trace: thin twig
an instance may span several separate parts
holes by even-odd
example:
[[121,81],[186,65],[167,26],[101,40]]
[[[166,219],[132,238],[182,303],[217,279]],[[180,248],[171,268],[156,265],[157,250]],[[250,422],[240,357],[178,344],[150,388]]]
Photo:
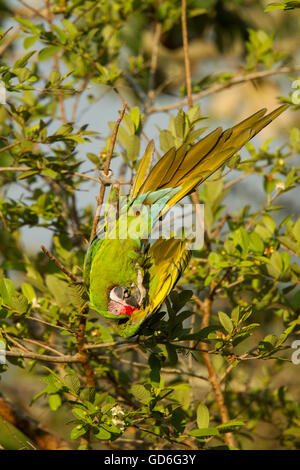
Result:
[[46,350],[48,350],[60,356],[64,356],[64,354],[50,346],[43,342],[27,338],[20,338],[21,341],[27,342],[31,344],[33,344]]
[[[250,73],[239,77],[235,77],[225,83],[213,86],[209,88],[198,93],[193,94],[193,100],[196,101],[211,95],[222,91],[236,85],[251,81],[276,75],[296,72],[300,70],[300,65],[292,67],[284,67],[271,70]],[[185,105],[188,104],[188,97],[170,104],[158,107],[153,107],[148,110],[148,113],[166,112],[173,109],[176,109]]]
[[93,344],[85,345],[84,349],[88,350],[93,349],[105,349],[109,347],[112,347],[127,344],[136,344],[137,342],[136,338],[135,340],[123,340],[110,342],[104,343]]
[[191,71],[189,58],[188,53],[188,33],[187,29],[186,8],[186,0],[182,0],[181,17],[182,32],[183,50],[184,54],[185,72],[186,83],[187,93],[187,103],[190,109],[193,105],[192,90],[191,75]]
[[[71,174],[78,177],[99,183],[101,182],[101,178],[94,177],[86,174],[84,173],[77,172],[73,172],[69,170],[61,170],[60,173],[63,174]],[[32,168],[28,167],[0,167],[0,172],[24,172],[32,170]],[[118,184],[125,185],[127,185],[131,183],[129,182],[119,182],[118,180]],[[12,145],[5,147],[6,150],[11,147],[16,145],[17,144],[12,144]],[[0,154],[2,150],[3,151],[4,150],[0,149]]]
[[[123,105],[126,103],[128,111],[129,109],[129,112],[131,108],[128,103],[127,104],[125,99],[117,88],[113,88],[113,90],[117,95],[120,99],[122,101]],[[147,142],[148,143],[149,143],[151,139],[148,137],[144,131],[143,129],[141,132],[141,134],[145,139]],[[154,144],[154,151],[156,154],[159,159],[160,157],[160,155]],[[145,116],[148,117],[149,112],[145,112]],[[145,122],[144,120],[144,126],[142,127],[145,127]]]
[[157,68],[158,62],[158,58],[159,44],[161,35],[162,27],[161,23],[158,22],[155,24],[155,28],[153,40],[153,44],[151,60],[150,67],[149,79],[148,96],[149,100],[146,106],[147,108],[151,106],[152,106],[155,96],[154,88],[155,82],[155,76]]
[[[213,390],[220,412],[221,419],[223,424],[229,421],[229,415],[225,403],[219,380],[206,347],[205,343],[201,342],[200,345],[200,350],[208,373],[209,381]],[[188,41],[186,19],[186,0],[182,0],[182,34],[184,50],[185,68],[187,92],[187,100],[189,108],[193,106],[193,101],[191,89],[191,76],[189,59],[188,54]],[[203,313],[201,329],[209,326],[212,300],[216,289],[216,285],[211,285],[210,294],[202,303],[202,309]],[[225,433],[224,440],[229,447],[234,447],[234,441],[232,433]],[[191,197],[197,211],[199,201],[197,193],[193,193]],[[201,214],[199,214],[200,221],[202,221]]]
[[[62,90],[58,90],[58,99],[60,110],[61,116],[61,120],[64,125],[67,121],[64,103],[64,98]],[[52,17],[50,2],[50,0],[45,0],[46,9],[47,13],[47,19],[49,27],[51,32],[53,32]],[[57,53],[53,55],[53,58],[55,71],[59,73],[60,75],[60,70],[59,57]]]
[[2,330],[2,332],[7,339],[14,344],[14,345],[22,350],[27,353],[28,352],[30,352],[30,350],[17,341],[12,338],[6,331]]
[[300,258],[300,254],[298,253],[297,253],[286,246],[282,243],[280,244],[280,248],[281,248],[286,251],[293,255],[294,256],[298,257],[299,258]]
[[59,269],[63,272],[74,282],[78,282],[78,278],[75,276],[62,265],[62,263],[56,259],[56,257],[49,252],[42,244],[40,248],[42,249],[42,250],[50,260],[54,262]]
[[90,79],[90,75],[87,75],[84,80],[83,85],[81,88],[80,93],[77,94],[75,99],[74,102],[71,115],[71,122],[74,122],[76,117],[76,114],[79,102],[83,92],[87,87],[89,83]]
[[[182,37],[184,56],[185,70],[185,74],[187,93],[188,107],[192,109],[193,103],[192,91],[191,78],[191,70],[189,57],[188,52],[188,35],[186,19],[186,0],[182,0],[181,18],[182,30]],[[202,213],[200,209],[200,203],[199,196],[197,190],[191,194],[191,199],[195,209],[196,214],[202,233],[204,233],[204,229]]]
[[79,322],[79,326],[76,335],[76,339],[78,350],[78,355],[81,359],[82,364],[84,371],[86,379],[86,383],[88,387],[95,387],[96,383],[94,371],[90,364],[88,355],[85,349],[84,337],[85,337],[86,324],[87,316],[89,309],[88,307],[85,307],[81,313]]
[[4,33],[0,34],[0,42],[13,28],[13,26],[12,26],[8,28]]
[[[118,130],[124,115],[128,104],[124,101],[123,107],[117,120],[115,124],[110,142],[109,148],[107,154],[104,170],[104,175],[108,175],[109,168],[114,148],[116,141]],[[100,218],[101,208],[103,201],[105,193],[105,186],[102,182],[100,189],[99,195],[97,198],[97,206],[94,218],[91,232],[90,241],[94,239]]]
[[34,352],[14,351],[6,351],[5,354],[8,357],[15,357],[19,358],[36,360],[48,362],[61,363],[83,363],[82,358],[78,355],[71,355],[55,356],[33,353]]
[[34,321],[44,324],[51,327],[65,331],[68,331],[70,334],[74,334],[71,331],[64,327],[54,324],[51,323],[36,317],[29,316],[28,319]]
[[256,213],[249,221],[245,226],[245,230],[248,231],[251,229],[254,223],[260,215],[262,215],[269,206],[282,194],[282,190],[280,189],[276,192],[275,192],[273,196],[269,199],[267,201],[261,210]]
[[235,179],[234,179],[230,181],[226,184],[224,185],[223,190],[224,191],[226,191],[230,189],[231,187],[245,179],[253,173],[251,170],[250,172],[244,173]]
[[[19,33],[20,31],[20,27],[18,27],[10,34],[5,42],[1,45],[0,50],[0,55],[1,57],[4,53],[9,47],[13,42]],[[10,27],[1,39],[6,35],[8,31],[12,29]]]
[[[209,380],[213,390],[219,409],[222,423],[224,424],[229,421],[229,416],[222,391],[219,378],[215,371],[213,364],[210,357],[208,353],[202,351],[202,356],[209,375]],[[201,327],[203,329],[209,325],[211,308],[212,300],[208,296],[203,302],[204,307],[203,310],[203,315]],[[224,433],[224,439],[226,443],[230,448],[235,446],[233,435],[232,433]],[[201,347],[205,346],[205,343],[200,343]]]
[[[12,148],[21,143],[22,142],[16,142],[11,144],[10,144],[4,147],[0,148],[0,153],[4,152]],[[1,169],[3,172],[2,168]]]
[[33,13],[39,17],[45,20],[46,18],[41,12],[41,11],[36,9],[30,5],[29,5],[23,0],[18,0],[23,6],[29,9]]
[[226,222],[230,217],[227,213],[225,213],[218,224],[214,231],[211,233],[210,238],[212,240],[216,238],[219,234],[224,226]]

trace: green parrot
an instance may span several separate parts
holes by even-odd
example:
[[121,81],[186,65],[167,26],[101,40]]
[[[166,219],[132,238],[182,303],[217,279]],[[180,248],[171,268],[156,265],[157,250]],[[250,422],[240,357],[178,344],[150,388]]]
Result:
[[[253,137],[286,109],[288,105],[283,105],[266,115],[266,109],[262,109],[233,127],[224,131],[219,127],[193,145],[184,144],[177,150],[171,148],[150,170],[154,147],[154,143],[150,142],[139,165],[128,200],[120,209],[117,217],[112,217],[116,211],[112,210],[106,212],[103,226],[89,246],[86,254],[84,266],[84,281],[89,292],[90,307],[102,316],[115,320],[118,333],[126,338],[136,335],[143,323],[159,309],[187,266],[191,253],[187,248],[188,239],[171,238],[167,239],[161,238],[150,244],[151,232],[157,221],[175,204],[191,192],[225,163]],[[112,189],[108,202],[110,209],[116,198],[115,189]]]

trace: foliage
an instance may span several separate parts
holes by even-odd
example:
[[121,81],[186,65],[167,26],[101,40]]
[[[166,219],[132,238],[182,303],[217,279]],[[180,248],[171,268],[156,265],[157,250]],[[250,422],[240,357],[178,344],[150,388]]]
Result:
[[[257,435],[265,422],[276,432],[274,447],[299,449],[300,408],[285,379],[274,381],[274,374],[288,376],[297,366],[290,363],[292,339],[299,329],[300,217],[287,206],[288,195],[295,199],[299,193],[300,171],[299,161],[300,129],[293,126],[285,136],[285,141],[269,139],[260,146],[249,143],[243,157],[235,155],[224,169],[200,187],[197,196],[205,206],[206,237],[203,248],[195,252],[182,280],[168,298],[165,307],[149,321],[137,337],[126,341],[116,335],[113,323],[105,322],[94,312],[87,313],[88,298],[82,280],[82,267],[94,217],[94,207],[79,205],[80,191],[90,178],[86,165],[98,174],[105,166],[112,136],[100,136],[97,122],[77,125],[81,98],[91,106],[98,103],[103,92],[110,92],[121,102],[124,92],[130,104],[119,129],[112,160],[127,169],[120,177],[134,174],[148,138],[148,122],[163,89],[186,96],[186,88],[168,80],[168,72],[162,60],[155,65],[156,48],[166,48],[171,57],[174,47],[181,48],[181,1],[90,0],[57,0],[42,2],[43,8],[10,13],[1,5],[3,12],[20,30],[18,38],[22,45],[7,44],[9,34],[3,28],[0,77],[7,91],[8,103],[0,106],[1,255],[0,260],[0,339],[6,343],[7,364],[0,366],[5,384],[7,369],[20,370],[46,387],[32,398],[32,406],[45,406],[58,416],[61,409],[68,410],[69,439],[73,446],[83,449],[112,441],[121,448],[227,448],[229,433],[233,433],[235,446],[243,449],[260,445]],[[190,0],[188,4],[188,22],[190,38],[204,39],[207,30],[214,31],[214,46],[224,51],[228,41],[244,45],[238,62],[244,74],[268,71],[292,62],[292,54],[277,50],[274,31],[265,31],[243,13],[244,2]],[[166,126],[156,122],[156,158],[174,146],[196,141],[209,127],[198,103],[188,110],[176,109]],[[50,250],[67,270],[62,271],[40,251],[33,253],[23,248],[22,232],[33,227],[45,228],[51,235]],[[230,67],[223,72],[193,75],[193,93],[208,93],[216,87],[229,88],[240,73]],[[250,203],[233,210],[229,201],[245,191],[244,182],[255,176],[250,199],[261,189],[264,199],[258,207]],[[150,52],[144,43],[145,32],[152,34],[153,30],[161,32]],[[219,384],[229,418],[225,416],[215,393],[214,383]],[[293,102],[286,87],[280,101]],[[254,12],[262,8],[255,2],[250,2]],[[284,8],[296,7],[297,2],[286,2]],[[113,131],[114,122],[108,122],[107,134]],[[87,143],[93,145],[94,153],[85,151]],[[89,188],[97,197],[98,185]],[[267,10],[278,8],[272,3]]]

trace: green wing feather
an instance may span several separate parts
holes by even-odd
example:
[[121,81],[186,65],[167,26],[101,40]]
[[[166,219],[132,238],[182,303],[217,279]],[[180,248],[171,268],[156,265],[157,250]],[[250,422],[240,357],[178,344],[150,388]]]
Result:
[[163,303],[165,299],[174,287],[188,263],[192,253],[186,249],[186,240],[173,239],[159,239],[150,247],[149,254],[151,265],[148,271],[149,280],[148,301],[145,308],[133,312],[129,320],[125,323],[121,322],[118,326],[118,333],[124,337],[129,337],[135,335],[140,328],[144,321],[157,311]]

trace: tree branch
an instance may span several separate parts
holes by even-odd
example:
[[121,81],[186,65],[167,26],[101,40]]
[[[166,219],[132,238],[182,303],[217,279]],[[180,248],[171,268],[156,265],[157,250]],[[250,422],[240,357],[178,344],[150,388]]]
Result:
[[[227,408],[225,404],[224,397],[221,389],[220,380],[216,373],[210,357],[208,353],[202,351],[202,356],[209,376],[209,380],[215,396],[219,409],[222,423],[225,424],[230,420]],[[203,302],[203,316],[202,320],[201,329],[209,326],[212,301],[211,297],[207,297]],[[224,439],[227,445],[232,448],[235,447],[234,437],[232,433],[224,433]],[[201,348],[205,347],[205,343],[200,343]]]
[[39,422],[31,417],[26,415],[23,411],[17,409],[15,405],[1,395],[0,396],[0,416],[7,422],[13,425],[23,433],[42,450],[70,450],[70,447],[66,441],[60,437],[54,434],[47,429],[41,426]]
[[182,32],[183,50],[184,54],[185,72],[186,81],[187,95],[187,104],[190,109],[193,105],[192,91],[191,74],[190,64],[188,52],[188,33],[187,29],[186,10],[186,0],[182,0],[181,17]]
[[[123,102],[123,107],[120,113],[119,117],[116,122],[114,128],[110,142],[110,144],[107,155],[104,169],[104,173],[107,177],[109,169],[112,156],[114,148],[116,141],[118,130],[124,115],[127,107],[127,102]],[[100,189],[99,195],[97,199],[97,206],[93,222],[90,239],[90,243],[93,240],[96,234],[97,226],[99,222],[100,218],[101,207],[102,205],[105,193],[105,184],[102,183]]]
[[72,355],[53,356],[51,355],[39,354],[32,352],[28,352],[18,351],[12,350],[14,351],[6,351],[5,353],[6,357],[14,357],[24,359],[29,359],[41,361],[45,362],[62,363],[81,363],[83,362],[82,357],[81,358],[78,354]]
[[53,255],[42,245],[40,247],[42,250],[51,261],[54,262],[59,269],[66,274],[66,276],[70,278],[73,282],[79,282],[79,279],[64,267],[57,258]]
[[[291,67],[283,67],[275,69],[250,73],[246,75],[235,77],[225,83],[213,86],[207,89],[192,95],[194,102],[203,98],[222,91],[236,85],[244,83],[250,81],[269,77],[274,75],[285,74],[300,71],[300,65]],[[153,107],[148,110],[149,114],[153,113],[164,112],[181,107],[188,104],[188,97],[170,104],[158,107]]]
[[[61,116],[61,120],[64,125],[67,121],[64,103],[64,98],[62,90],[58,90],[58,98]],[[47,19],[49,27],[51,32],[53,32],[52,17],[51,7],[50,4],[50,0],[45,0],[46,9],[47,13]],[[55,71],[59,73],[60,75],[60,70],[59,57],[57,53],[53,56],[54,67]]]
[[89,362],[89,358],[85,348],[84,338],[85,334],[86,326],[86,321],[89,308],[85,307],[81,313],[78,330],[76,335],[76,339],[78,351],[78,355],[81,359],[82,364],[84,371],[86,379],[86,383],[88,387],[96,387],[95,375],[92,367]]

